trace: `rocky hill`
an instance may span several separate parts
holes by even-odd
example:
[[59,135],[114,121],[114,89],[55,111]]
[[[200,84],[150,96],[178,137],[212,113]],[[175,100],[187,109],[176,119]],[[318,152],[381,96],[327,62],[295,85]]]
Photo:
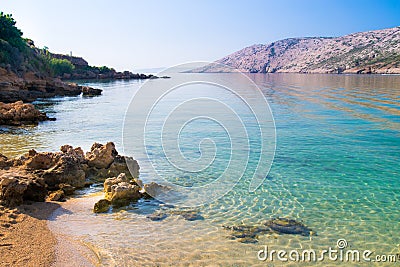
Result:
[[243,49],[216,61],[217,64],[211,64],[192,71],[195,72],[230,72],[233,70],[223,65],[232,67],[242,72],[261,73],[273,73],[277,72],[296,73],[385,73],[400,73],[400,27],[386,29],[355,33],[340,37],[321,37],[291,38],[278,41],[268,44],[260,44],[251,46]]

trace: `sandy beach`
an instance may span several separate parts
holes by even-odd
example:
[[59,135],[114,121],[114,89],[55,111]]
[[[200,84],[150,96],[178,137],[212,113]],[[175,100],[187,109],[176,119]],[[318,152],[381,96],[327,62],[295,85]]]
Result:
[[55,203],[43,202],[45,203],[34,203],[30,205],[25,204],[13,209],[1,207],[0,216],[1,225],[0,230],[0,254],[2,255],[0,259],[0,266],[50,266],[55,260],[55,247],[57,242],[56,238],[47,227],[47,219],[53,211],[57,209],[59,205]]
[[13,209],[0,206],[0,266],[60,266],[95,266],[98,262],[95,254],[88,248],[67,237],[52,233],[48,227],[48,221],[55,210],[61,207],[58,203],[50,202],[37,202],[33,203],[25,204]]

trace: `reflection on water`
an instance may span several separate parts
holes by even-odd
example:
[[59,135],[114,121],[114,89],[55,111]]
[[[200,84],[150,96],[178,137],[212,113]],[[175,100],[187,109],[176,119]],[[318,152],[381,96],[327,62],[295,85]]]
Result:
[[[207,265],[266,266],[268,262],[258,262],[256,253],[266,245],[273,249],[324,249],[335,246],[337,238],[345,238],[353,249],[371,250],[377,253],[398,253],[399,236],[400,172],[400,76],[354,75],[255,74],[249,75],[260,87],[270,103],[277,128],[277,148],[275,160],[268,178],[256,192],[248,193],[248,180],[243,180],[225,197],[200,209],[201,215],[206,219],[189,222],[178,216],[170,216],[160,222],[149,221],[146,217],[157,205],[134,205],[114,214],[93,215],[91,211],[93,204],[100,196],[95,195],[67,202],[65,206],[73,214],[57,216],[51,227],[57,231],[74,235],[83,241],[95,244],[105,264],[121,266],[144,264],[164,265],[179,264]],[[141,83],[120,81],[111,83],[90,84],[104,89],[104,96],[92,98],[77,97],[37,101],[38,107],[53,114],[58,120],[41,124],[37,127],[19,128],[0,128],[0,152],[10,156],[19,154],[34,147],[40,150],[57,150],[60,145],[67,143],[88,149],[93,142],[115,141],[121,151],[122,121],[129,101]],[[228,238],[229,234],[220,226],[241,224],[254,225],[276,216],[288,217],[300,220],[319,234],[314,237],[265,235],[259,236],[257,244],[244,244]],[[194,75],[199,81],[202,75],[219,75],[224,79],[234,79],[234,74],[181,74]],[[164,80],[150,80],[156,85]],[[141,176],[146,176],[146,170],[142,169]],[[188,145],[187,155],[193,152]],[[178,74],[171,79],[180,79]],[[337,262],[333,264],[350,265]],[[159,151],[152,151],[156,156]]]

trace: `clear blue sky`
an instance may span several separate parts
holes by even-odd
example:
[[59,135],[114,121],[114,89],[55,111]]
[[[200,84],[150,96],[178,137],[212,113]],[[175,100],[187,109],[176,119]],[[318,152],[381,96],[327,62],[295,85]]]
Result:
[[354,32],[394,27],[400,25],[400,1],[370,0],[294,1],[283,0],[275,1],[227,1],[223,0],[181,1],[171,0],[167,1],[95,0],[70,0],[66,1],[32,0],[1,0],[0,10],[12,14],[17,21],[17,26],[24,32],[24,36],[33,39],[38,47],[48,46],[52,52],[65,53],[72,51],[74,55],[83,56],[92,65],[107,65],[119,70],[158,67],[166,67],[184,62],[200,60],[215,60],[247,46],[258,43],[267,43],[289,37],[314,36],[338,36]]

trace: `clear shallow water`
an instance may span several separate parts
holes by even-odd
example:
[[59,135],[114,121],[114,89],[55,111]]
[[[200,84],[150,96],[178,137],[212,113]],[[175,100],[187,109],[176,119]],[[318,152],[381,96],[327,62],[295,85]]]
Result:
[[[244,179],[227,195],[215,202],[199,208],[204,220],[189,222],[178,216],[170,216],[162,222],[150,222],[145,216],[157,209],[156,203],[134,205],[123,211],[113,214],[94,215],[90,212],[93,204],[100,196],[96,195],[69,201],[64,206],[72,214],[56,214],[51,227],[58,231],[74,235],[80,240],[95,244],[104,263],[109,265],[128,266],[143,264],[166,265],[176,264],[211,265],[268,265],[257,260],[257,252],[266,244],[272,249],[325,249],[335,247],[337,239],[345,237],[352,249],[371,250],[378,254],[399,253],[400,204],[400,76],[306,75],[293,75],[283,74],[265,75],[255,74],[250,77],[261,88],[271,107],[276,125],[277,147],[275,158],[271,171],[261,187],[253,193],[248,193],[248,180]],[[84,98],[78,97],[46,100],[38,103],[38,107],[57,117],[57,122],[46,122],[37,127],[0,129],[0,152],[10,156],[19,154],[33,148],[40,150],[56,150],[65,143],[89,149],[93,142],[114,141],[122,153],[122,130],[123,116],[131,98],[141,84],[134,81],[122,82],[88,84],[105,89],[102,97]],[[301,220],[319,234],[313,238],[298,236],[260,236],[258,244],[243,244],[227,238],[229,233],[220,226],[245,223],[253,226],[277,215]],[[197,157],[197,140],[194,146],[183,146],[187,157]],[[142,179],[146,179],[146,163],[139,158]],[[219,172],[217,167],[202,179],[206,182]],[[176,175],[180,183],[199,180]],[[207,74],[229,79],[235,74]],[[151,80],[155,87],[166,80]],[[186,144],[190,144],[190,135],[182,137]],[[160,152],[154,147],[153,156]],[[188,128],[188,133],[197,130]],[[209,125],[211,131],[216,125]]]

